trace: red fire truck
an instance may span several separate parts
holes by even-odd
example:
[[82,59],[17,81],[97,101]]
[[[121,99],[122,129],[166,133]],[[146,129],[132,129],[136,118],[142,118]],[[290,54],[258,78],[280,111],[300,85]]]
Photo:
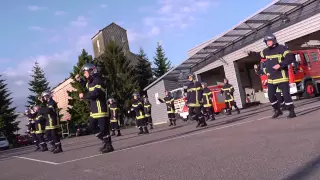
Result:
[[[310,49],[306,50],[300,50],[292,51],[293,54],[295,54],[296,62],[289,66],[289,73],[288,71],[289,76],[290,94],[294,96],[307,98],[311,98],[320,93],[320,49]],[[260,76],[264,93],[266,98],[268,98],[267,92],[268,90],[266,85],[267,81],[267,75]],[[264,60],[261,60],[260,68],[262,64]]]
[[[184,91],[185,87],[180,88],[176,89],[170,91],[175,100],[174,101],[175,109],[175,113],[180,115],[184,120],[187,120],[188,118],[189,113],[188,108],[186,104],[186,94]],[[213,94],[213,100],[212,98],[213,108],[214,112],[217,113],[224,112],[225,106],[224,100],[224,96],[221,96],[220,93],[222,86],[223,85],[218,85],[214,86],[208,86],[208,87],[211,91]]]

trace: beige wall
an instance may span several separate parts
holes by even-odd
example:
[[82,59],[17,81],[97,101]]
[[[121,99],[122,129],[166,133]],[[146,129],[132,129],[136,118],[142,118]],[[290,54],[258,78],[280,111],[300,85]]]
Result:
[[60,114],[63,114],[63,116],[61,120],[62,121],[70,120],[70,115],[67,111],[68,105],[68,101],[69,97],[68,96],[67,91],[73,91],[74,89],[71,85],[72,80],[73,79],[69,78],[59,85],[52,90],[53,95],[53,99],[57,102],[58,106],[58,108],[61,108]]

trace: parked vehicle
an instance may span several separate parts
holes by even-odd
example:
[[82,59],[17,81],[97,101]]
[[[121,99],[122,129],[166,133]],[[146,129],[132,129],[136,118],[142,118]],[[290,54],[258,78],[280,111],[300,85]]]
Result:
[[[320,93],[320,49],[309,49],[307,50],[296,50],[291,52],[295,55],[296,62],[291,64],[288,71],[289,77],[290,94],[299,98],[302,97],[307,98],[311,98]],[[267,75],[260,76],[262,85],[264,92],[265,97],[268,98],[268,89],[266,85],[267,81]],[[261,60],[260,67],[263,67],[264,60]]]
[[[187,87],[183,87],[181,88],[175,89],[171,91],[170,91],[173,96],[175,100],[174,101],[175,109],[175,113],[180,115],[184,120],[187,120],[189,115],[189,112],[188,107],[186,103],[186,97],[185,88]],[[225,108],[224,97],[220,95],[220,90],[221,92],[222,85],[216,85],[214,86],[208,86],[208,88],[212,91],[213,95],[212,103],[213,105],[213,111],[214,109],[215,114],[224,113]]]
[[2,135],[0,135],[0,150],[4,150],[9,149],[9,143],[6,137]]
[[19,146],[23,146],[32,145],[33,143],[32,138],[28,135],[19,135],[17,136],[16,137],[16,141]]
[[90,129],[88,125],[84,123],[80,124],[82,125],[76,125],[76,134],[77,138],[79,136],[89,135],[91,133]]

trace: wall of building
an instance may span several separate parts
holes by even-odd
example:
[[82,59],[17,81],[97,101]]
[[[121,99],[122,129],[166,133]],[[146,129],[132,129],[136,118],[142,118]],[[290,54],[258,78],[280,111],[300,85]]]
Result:
[[[223,59],[229,64],[223,64],[226,76],[233,85],[235,89],[235,100],[239,102],[239,106],[243,105],[245,101],[244,93],[242,92],[242,88],[239,89],[239,87],[242,87],[241,81],[238,80],[239,76],[237,71],[239,71],[234,62],[247,56],[246,51],[254,51],[258,52],[264,49],[266,46],[261,39],[255,42],[240,49],[229,54],[224,56]],[[306,35],[320,30],[320,13],[313,16],[290,26],[274,33],[277,38],[279,43],[283,44],[285,43]],[[218,60],[199,70],[194,73],[198,74],[217,67],[223,63]]]
[[200,74],[201,80],[202,81],[206,82],[209,85],[207,86],[217,85],[219,81],[220,82],[223,82],[223,80],[225,77],[224,69],[223,66],[219,66],[214,69],[204,72]]
[[178,83],[179,82],[167,80],[163,80],[164,82],[165,89],[169,91],[179,88],[183,87]]
[[94,53],[94,57],[98,57],[104,53],[105,49],[105,44],[103,38],[102,31],[100,31],[92,40],[92,44]]
[[151,87],[147,90],[148,98],[152,106],[152,113],[153,123],[156,124],[166,123],[168,120],[166,108],[165,104],[162,103],[158,104],[156,99],[155,94],[158,93],[158,97],[162,99],[165,95],[165,84],[163,80],[161,80],[153,86]]
[[102,30],[103,39],[105,44],[108,44],[110,41],[114,41],[117,45],[123,49],[125,53],[130,51],[129,46],[128,37],[127,39],[127,34],[126,30],[114,23],[109,24],[107,27]]
[[67,92],[69,91],[73,91],[75,89],[71,86],[71,82],[74,81],[70,78],[68,79],[56,87],[52,90],[53,95],[53,99],[57,102],[58,106],[58,108],[61,108],[60,114],[63,114],[63,116],[61,120],[62,121],[70,120],[70,115],[67,111],[68,105],[68,99],[70,99]]

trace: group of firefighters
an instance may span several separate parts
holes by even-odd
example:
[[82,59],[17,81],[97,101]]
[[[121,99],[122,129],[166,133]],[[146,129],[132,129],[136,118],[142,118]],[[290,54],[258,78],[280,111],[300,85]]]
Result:
[[[90,116],[89,121],[90,127],[94,132],[99,127],[98,132],[95,132],[95,136],[104,143],[99,150],[101,153],[105,153],[114,151],[111,139],[113,135],[121,136],[119,121],[119,113],[115,99],[111,98],[106,101],[105,85],[100,74],[98,73],[95,65],[88,63],[82,67],[82,71],[85,78],[81,78],[79,74],[74,77],[88,91],[79,93],[79,98],[88,101],[90,108]],[[278,44],[275,36],[272,34],[265,36],[264,41],[268,47],[260,53],[261,58],[265,58],[264,66],[261,73],[267,74],[268,78],[268,96],[274,110],[273,119],[283,114],[280,107],[281,97],[277,96],[277,92],[281,91],[283,96],[284,106],[290,112],[288,118],[295,117],[294,107],[289,90],[288,73],[288,66],[294,61],[294,57],[285,46]],[[42,92],[39,100],[43,103],[39,106],[34,106],[24,112],[29,119],[29,129],[36,143],[37,150],[48,151],[48,147],[44,138],[44,133],[48,141],[52,146],[51,152],[56,153],[62,152],[61,144],[58,133],[59,123],[57,108],[57,104],[52,98],[51,92]],[[189,109],[189,119],[194,119],[198,121],[197,127],[202,127],[207,126],[206,119],[215,120],[212,104],[213,95],[205,82],[199,83],[195,78],[193,74],[188,74],[189,83],[186,90],[187,96],[186,103]],[[132,107],[129,111],[134,112],[136,116],[136,124],[139,130],[139,134],[148,134],[148,124],[152,130],[151,105],[146,96],[140,97],[140,93],[136,92],[133,95]],[[225,95],[226,112],[229,116],[231,113],[231,106],[234,106],[237,112],[240,113],[233,96],[234,89],[227,79],[224,79],[224,85],[221,90],[221,94]],[[170,126],[176,126],[176,121],[174,103],[174,99],[167,90],[165,98],[159,98],[159,101],[166,104]],[[254,55],[256,52],[249,52],[249,55]],[[112,134],[110,136],[110,126]]]

